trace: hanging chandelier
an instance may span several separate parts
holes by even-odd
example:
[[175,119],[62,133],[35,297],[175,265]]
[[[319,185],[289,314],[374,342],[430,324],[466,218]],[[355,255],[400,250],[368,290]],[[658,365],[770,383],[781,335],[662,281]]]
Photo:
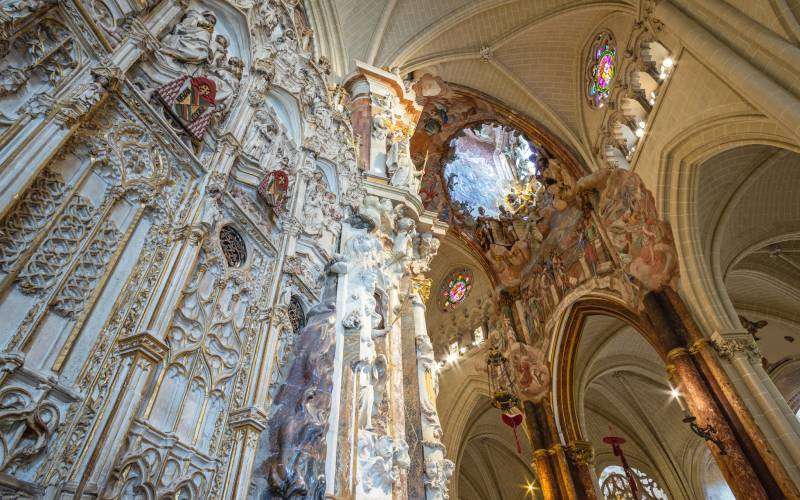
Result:
[[508,369],[508,360],[496,345],[492,345],[489,349],[487,356],[487,367],[489,388],[492,395],[492,405],[504,412],[508,412],[520,406],[520,400],[517,395],[518,392],[513,379]]
[[522,453],[518,438],[516,429],[523,421],[520,398],[513,378],[508,369],[508,361],[496,344],[492,344],[488,350],[487,359],[487,366],[488,380],[493,406],[502,412],[501,418],[502,422],[513,429],[518,453]]

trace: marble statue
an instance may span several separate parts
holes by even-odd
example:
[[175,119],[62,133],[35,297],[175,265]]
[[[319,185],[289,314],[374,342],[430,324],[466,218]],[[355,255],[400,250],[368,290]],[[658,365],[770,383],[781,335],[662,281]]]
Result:
[[359,425],[361,429],[373,430],[373,417],[377,414],[385,393],[387,362],[385,355],[380,354],[371,359],[361,361],[357,370],[358,376],[359,394],[358,401]]
[[319,171],[315,171],[306,189],[305,201],[303,206],[304,226],[307,233],[313,235],[319,235],[322,231],[325,220],[325,206],[326,202],[325,197],[327,193],[327,185],[324,180],[324,174]]
[[212,56],[211,45],[214,29],[217,19],[214,13],[208,10],[202,11],[192,7],[175,27],[162,41],[161,53],[172,57],[179,62],[197,64],[208,61]]

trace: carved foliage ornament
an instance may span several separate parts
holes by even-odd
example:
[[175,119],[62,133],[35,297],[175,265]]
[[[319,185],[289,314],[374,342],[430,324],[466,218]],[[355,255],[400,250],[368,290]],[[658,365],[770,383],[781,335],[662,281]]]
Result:
[[20,465],[35,457],[44,450],[60,419],[59,411],[55,405],[41,397],[37,400],[22,390],[11,388],[0,394],[0,443],[2,447],[0,459],[0,471],[14,472]]
[[[79,50],[69,29],[55,19],[46,19],[38,23],[32,25],[16,35],[11,41],[3,44],[0,49],[0,55],[4,56],[0,64],[0,96],[4,101],[0,107],[0,125],[11,125],[20,117],[19,112],[24,110],[40,96],[56,95],[55,89],[78,67],[80,59]],[[17,7],[23,9],[30,5],[46,3],[34,1],[1,2],[0,9],[4,14],[8,14],[8,10]],[[19,17],[15,14],[10,14],[12,18]]]

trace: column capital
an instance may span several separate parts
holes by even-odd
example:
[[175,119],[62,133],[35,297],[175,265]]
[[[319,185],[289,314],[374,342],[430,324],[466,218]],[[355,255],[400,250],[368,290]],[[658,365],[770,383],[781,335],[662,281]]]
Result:
[[259,433],[266,428],[267,420],[267,415],[265,411],[258,407],[252,406],[237,409],[231,412],[230,419],[230,427],[233,429],[248,429]]
[[747,357],[750,362],[755,363],[759,363],[762,357],[757,345],[752,336],[748,332],[725,334],[718,332],[713,332],[711,342],[715,349],[723,359],[730,360],[736,357]]
[[590,465],[594,463],[594,449],[590,441],[574,440],[567,445],[567,450],[571,459],[575,464],[584,465]]
[[168,346],[162,341],[147,332],[137,334],[126,337],[120,340],[117,347],[118,353],[122,356],[134,356],[138,354],[155,364],[161,361],[166,355],[169,350]]
[[425,305],[428,301],[430,295],[431,283],[431,279],[423,276],[413,276],[411,279],[411,286],[412,300],[416,299],[420,301],[422,305]]
[[674,348],[670,350],[667,354],[667,360],[669,364],[674,363],[675,359],[680,357],[689,356],[690,352],[687,348],[680,347]]

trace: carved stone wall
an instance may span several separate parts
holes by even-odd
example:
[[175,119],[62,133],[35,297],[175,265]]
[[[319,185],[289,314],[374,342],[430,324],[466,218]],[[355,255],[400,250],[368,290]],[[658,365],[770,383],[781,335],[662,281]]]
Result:
[[[327,86],[325,61],[316,61],[302,6],[299,2],[200,0],[183,1],[13,0],[0,5],[0,312],[5,319],[0,338],[0,488],[27,497],[45,498],[163,496],[186,498],[246,498],[258,445],[276,389],[282,385],[297,342],[286,312],[292,297],[307,310],[321,298],[322,272],[337,247],[341,219],[361,197],[361,182],[342,92]],[[238,259],[227,262],[219,239],[224,226],[240,235]],[[264,197],[259,187],[277,171],[286,181]],[[171,87],[187,93],[169,98]]]

